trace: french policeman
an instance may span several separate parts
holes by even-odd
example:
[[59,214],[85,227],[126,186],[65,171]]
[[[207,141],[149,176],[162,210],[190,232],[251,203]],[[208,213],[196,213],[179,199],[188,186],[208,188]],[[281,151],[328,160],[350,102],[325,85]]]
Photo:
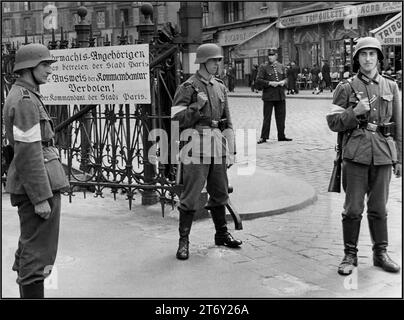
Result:
[[54,131],[51,119],[41,100],[39,86],[46,83],[48,76],[52,73],[51,64],[56,61],[51,57],[48,48],[41,44],[29,44],[21,47],[16,51],[14,70],[19,76],[13,85],[6,99],[3,112],[6,135],[15,152],[7,174],[6,191],[10,193],[11,205],[17,207],[20,223],[20,234],[14,262],[12,269],[17,272],[17,282],[20,288],[20,298],[44,298],[44,279],[50,275],[56,257],[58,244],[61,203],[61,191],[70,186],[59,158],[58,150],[54,146]]
[[373,248],[373,265],[389,272],[399,272],[400,268],[387,254],[388,239],[387,216],[387,203],[392,172],[398,177],[401,177],[402,163],[402,109],[399,89],[395,82],[380,75],[378,71],[378,61],[384,60],[380,42],[372,37],[365,37],[358,40],[353,56],[354,64],[354,69],[359,69],[357,75],[341,83],[337,87],[333,97],[333,109],[326,117],[330,129],[335,132],[343,132],[342,147],[342,183],[345,194],[344,209],[342,215],[342,222],[344,249],[344,257],[338,268],[338,273],[342,275],[349,275],[358,264],[357,247],[362,216],[365,200],[367,205],[367,216]]
[[183,181],[184,189],[180,196],[179,213],[179,245],[176,256],[181,261],[189,258],[189,236],[195,212],[198,208],[199,198],[206,182],[206,189],[209,195],[209,201],[205,208],[209,209],[216,229],[215,238],[215,244],[227,246],[231,248],[239,247],[242,242],[233,238],[227,228],[225,216],[225,207],[228,201],[228,184],[227,169],[234,161],[235,147],[233,127],[229,110],[226,88],[222,81],[214,77],[219,72],[219,64],[223,57],[221,52],[221,48],[214,43],[200,45],[197,49],[195,63],[199,65],[199,70],[186,81],[178,87],[173,100],[173,106],[171,112],[172,120],[177,121],[182,135],[187,135],[190,141],[182,148],[180,154],[183,170]]

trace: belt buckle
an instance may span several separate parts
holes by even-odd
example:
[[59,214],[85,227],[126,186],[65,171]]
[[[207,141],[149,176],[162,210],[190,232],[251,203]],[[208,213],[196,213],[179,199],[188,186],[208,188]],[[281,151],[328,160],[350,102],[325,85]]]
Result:
[[368,123],[366,129],[369,131],[375,132],[377,131],[378,125],[370,123]]
[[212,120],[211,122],[211,126],[215,128],[218,128],[219,121],[215,120]]

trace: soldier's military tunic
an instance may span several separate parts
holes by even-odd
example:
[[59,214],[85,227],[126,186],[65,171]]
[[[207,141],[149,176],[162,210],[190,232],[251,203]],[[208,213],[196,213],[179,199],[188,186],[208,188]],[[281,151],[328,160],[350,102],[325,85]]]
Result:
[[[232,162],[235,152],[234,133],[228,103],[226,88],[221,80],[212,77],[208,80],[204,78],[198,72],[193,75],[178,88],[174,97],[172,111],[172,121],[178,121],[181,132],[182,140],[186,140],[186,136],[192,139],[181,150],[181,160],[183,164],[183,180],[184,188],[180,200],[180,208],[186,211],[196,211],[198,207],[199,197],[206,181],[206,189],[210,196],[207,208],[225,205],[228,200],[228,192],[227,163]],[[197,98],[198,92],[203,92],[208,96],[208,101],[202,109],[198,111]],[[226,119],[228,128],[223,131],[218,128],[216,124],[220,119]]]
[[285,138],[285,124],[286,114],[285,91],[285,86],[280,86],[274,87],[269,85],[269,81],[278,81],[285,80],[287,76],[285,67],[276,60],[273,64],[268,63],[260,65],[257,76],[256,81],[257,86],[263,88],[262,99],[264,101],[263,112],[263,122],[261,134],[261,139],[269,139],[271,122],[272,112],[273,108],[275,108],[275,117],[278,135],[278,139],[282,139]]
[[[10,165],[7,176],[6,191],[10,193],[11,202],[13,206],[18,206],[21,232],[13,266],[18,275],[17,282],[21,285],[27,285],[39,280],[43,280],[50,272],[55,260],[57,251],[61,202],[60,191],[70,186],[60,161],[57,149],[53,145],[54,132],[52,122],[41,101],[38,89],[20,78],[13,85],[5,102],[3,113],[6,135],[14,150],[14,157]],[[34,205],[47,199],[51,208],[50,216],[46,221],[34,212]]]
[[[371,80],[359,71],[358,75],[338,85],[333,98],[333,109],[327,116],[327,121],[331,130],[337,132],[344,132],[342,146],[343,167],[342,172],[343,187],[346,194],[343,217],[353,219],[360,219],[364,208],[364,198],[367,193],[367,209],[369,218],[383,219],[387,216],[386,207],[393,163],[402,163],[402,120],[401,97],[396,83],[378,74]],[[353,109],[358,102],[357,93],[361,92],[361,98],[368,97],[370,104],[370,111],[367,116],[355,116]],[[390,122],[395,122],[394,136],[384,136],[381,132],[381,125]]]

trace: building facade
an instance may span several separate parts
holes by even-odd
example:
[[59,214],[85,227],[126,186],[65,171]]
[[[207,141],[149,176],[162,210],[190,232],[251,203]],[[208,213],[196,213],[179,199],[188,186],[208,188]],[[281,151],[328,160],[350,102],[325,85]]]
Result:
[[257,64],[265,61],[265,49],[257,50],[243,57],[233,55],[232,51],[236,46],[252,37],[262,31],[272,22],[278,18],[278,3],[274,2],[254,2],[232,1],[202,2],[203,16],[202,42],[213,42],[219,44],[223,49],[225,64],[231,64],[235,70],[236,85],[248,85],[249,81],[249,77],[253,64]]
[[[118,36],[121,36],[122,23],[127,34],[129,43],[135,43],[138,38],[137,25],[144,23],[145,19],[139,10],[143,2],[121,2],[117,1],[107,2],[85,2],[71,1],[39,2],[16,2],[6,1],[2,3],[2,43],[7,42],[13,42],[16,44],[25,42],[25,34],[28,35],[29,42],[37,42],[48,43],[51,39],[51,29],[46,27],[46,23],[53,20],[55,28],[55,34],[60,36],[62,29],[66,39],[70,42],[77,36],[74,27],[80,22],[80,18],[77,13],[77,9],[81,6],[85,6],[88,12],[85,20],[91,24],[93,33],[97,46],[101,46],[106,40],[113,44],[118,44]],[[171,22],[173,26],[178,26],[178,13],[180,6],[180,2],[156,2],[154,5],[155,21],[159,27],[167,22]]]
[[[376,29],[402,11],[402,2],[285,2],[280,5],[280,15],[278,25],[280,32],[282,52],[284,61],[293,60],[302,68],[306,67],[310,69],[315,64],[321,66],[322,59],[327,59],[330,65],[331,72],[342,72],[345,66],[352,70],[352,57],[354,46],[359,37],[372,35],[372,30]],[[393,44],[382,44],[385,57],[384,66],[393,64],[396,70],[401,69],[401,42],[397,41]]]

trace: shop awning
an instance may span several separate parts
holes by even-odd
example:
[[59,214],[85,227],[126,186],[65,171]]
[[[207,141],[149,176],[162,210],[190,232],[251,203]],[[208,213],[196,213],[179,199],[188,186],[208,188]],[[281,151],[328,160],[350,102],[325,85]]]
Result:
[[402,13],[400,12],[392,18],[384,23],[383,25],[377,28],[370,31],[381,43],[383,45],[402,45]]
[[233,57],[236,58],[254,57],[257,56],[257,50],[263,49],[278,48],[279,46],[279,32],[276,26],[277,21],[275,21],[259,32],[253,36],[234,47],[231,52]]

